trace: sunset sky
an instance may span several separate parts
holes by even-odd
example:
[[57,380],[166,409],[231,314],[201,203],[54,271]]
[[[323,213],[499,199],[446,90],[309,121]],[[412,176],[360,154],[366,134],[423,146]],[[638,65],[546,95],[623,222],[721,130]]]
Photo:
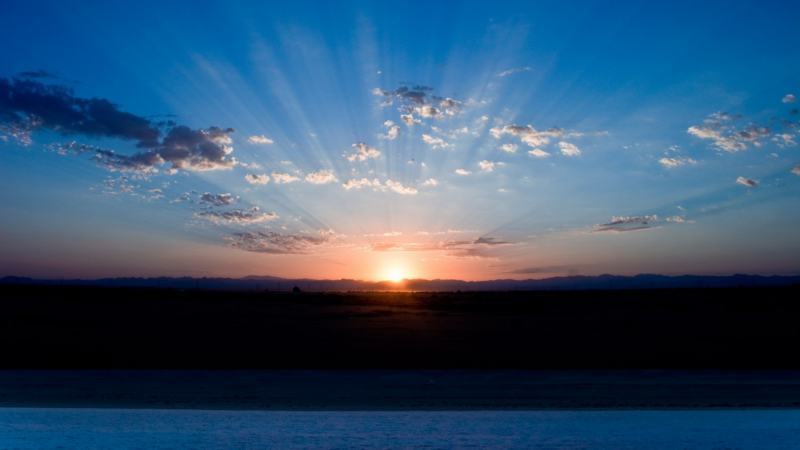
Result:
[[142,2],[131,8],[110,3],[11,1],[0,6],[0,274],[47,278],[270,275],[291,278],[387,280],[394,277],[478,280],[602,274],[728,274],[797,275],[800,271],[800,101],[800,3],[558,2],[543,6],[489,2],[311,2]]

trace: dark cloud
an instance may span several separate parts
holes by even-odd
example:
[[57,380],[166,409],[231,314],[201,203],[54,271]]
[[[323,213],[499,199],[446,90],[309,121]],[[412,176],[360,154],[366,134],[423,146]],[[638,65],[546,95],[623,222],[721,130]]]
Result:
[[338,235],[332,231],[319,230],[320,236],[302,235],[291,235],[274,232],[259,232],[253,233],[249,232],[239,233],[234,233],[234,240],[229,245],[230,247],[252,252],[272,254],[309,254],[313,249],[330,243],[337,239]]
[[[588,233],[608,232],[617,233],[647,229],[651,228],[648,224],[649,222],[658,220],[657,215],[647,215],[643,216],[623,217],[612,217],[612,221],[608,223],[598,224],[595,225],[593,230]],[[641,224],[638,226],[629,226],[632,224]]]
[[395,96],[401,99],[404,99],[414,104],[421,106],[428,104],[426,97],[427,96],[426,92],[419,90],[412,90],[405,86],[401,86],[393,91],[387,91],[379,88],[373,89],[373,94],[389,98]]
[[234,223],[244,225],[257,222],[268,221],[275,219],[277,216],[274,212],[257,214],[258,209],[255,209],[250,212],[239,210],[235,210],[220,212],[206,211],[202,211],[194,214],[196,217],[208,219],[216,224],[223,222]]
[[59,77],[49,72],[40,69],[35,71],[28,71],[20,73],[18,76],[24,78],[47,78],[58,79]]
[[197,203],[204,204],[209,204],[213,206],[225,206],[235,202],[236,198],[230,193],[220,194],[213,195],[207,192],[200,196],[200,201]]
[[547,273],[551,273],[559,271],[564,270],[564,267],[557,266],[559,267],[541,267],[525,268],[504,272],[502,273],[513,274],[532,274]]
[[[157,122],[120,110],[119,106],[106,99],[76,97],[72,89],[57,85],[46,85],[34,80],[16,79],[0,79],[0,128],[11,134],[20,134],[24,137],[37,130],[52,130],[67,135],[80,135],[96,138],[103,137],[137,141],[136,147],[148,149],[130,156],[118,154],[110,150],[97,151],[95,161],[112,170],[130,170],[153,171],[153,166],[169,162],[173,169],[209,170],[232,167],[237,161],[225,157],[233,150],[223,144],[232,142],[228,135],[236,131],[230,128],[211,127],[207,129],[191,129],[171,121]],[[170,127],[164,137],[161,127]]]
[[612,217],[612,221],[608,223],[600,224],[595,225],[596,228],[602,227],[606,227],[623,224],[641,222],[642,224],[646,224],[650,221],[654,221],[657,220],[657,215],[650,216],[646,215],[647,216],[619,217]]
[[492,245],[490,246],[499,245],[507,245],[514,244],[513,242],[509,242],[501,240],[497,238],[489,237],[483,238],[485,237],[479,237],[474,240],[471,244],[475,244]]
[[651,229],[652,227],[644,225],[641,226],[624,228],[620,227],[615,227],[596,229],[589,232],[592,233],[609,232],[614,233],[622,233],[632,231],[636,231],[640,230]]

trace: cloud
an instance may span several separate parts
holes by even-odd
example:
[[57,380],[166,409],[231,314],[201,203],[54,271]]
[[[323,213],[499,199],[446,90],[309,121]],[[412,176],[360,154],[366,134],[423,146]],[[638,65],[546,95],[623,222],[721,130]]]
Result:
[[549,156],[550,154],[539,149],[540,148],[535,148],[534,150],[528,151],[528,154],[539,158]]
[[757,146],[761,145],[760,139],[767,137],[771,134],[771,130],[766,127],[760,127],[753,123],[741,130],[737,131],[730,125],[733,120],[740,118],[740,116],[731,116],[726,112],[720,112],[709,115],[710,119],[706,119],[703,125],[690,127],[687,132],[702,139],[709,139],[714,141],[713,145],[724,151],[735,152],[747,149],[750,144]]
[[245,179],[251,184],[266,184],[268,183],[270,179],[269,175],[264,174],[260,175],[250,173],[252,174],[246,174]]
[[423,141],[433,146],[434,149],[441,148],[446,148],[451,147],[454,145],[446,143],[440,138],[435,138],[427,134],[423,134]]
[[791,172],[799,176],[800,176],[800,163],[792,168]]
[[278,170],[274,170],[271,174],[276,184],[287,184],[295,181],[299,181],[300,178],[291,175],[287,173],[282,173]]
[[669,168],[681,166],[688,164],[696,164],[697,162],[689,157],[666,158],[666,157],[659,160],[659,162]]
[[782,99],[783,104],[784,103],[795,103],[796,99],[795,95],[789,94]]
[[374,158],[382,154],[374,148],[362,142],[357,143],[351,146],[357,151],[347,158],[350,161],[363,161],[369,158]]
[[622,224],[639,222],[643,224],[647,224],[648,222],[657,220],[657,215],[649,216],[651,215],[642,216],[624,217],[612,217],[612,221],[608,223],[600,224],[595,225],[595,227],[604,227],[617,225]]
[[402,114],[401,117],[402,121],[408,126],[410,127],[416,124],[420,124],[422,120],[416,119],[412,116],[414,115],[408,114]]
[[479,238],[472,241],[443,241],[424,243],[391,243],[379,242],[368,245],[365,249],[369,251],[378,252],[443,252],[444,256],[460,259],[496,259],[484,253],[483,246],[508,245],[514,243],[498,240],[495,238],[488,237],[486,238]]
[[473,172],[462,169],[458,169],[454,172],[460,175],[469,175]]
[[[658,220],[657,215],[646,215],[644,216],[622,217],[613,217],[611,222],[600,224],[595,224],[593,230],[589,231],[589,233],[609,232],[618,233],[647,229],[651,228],[648,224],[650,222]],[[641,224],[638,226],[628,226],[631,224]]]
[[487,160],[485,160],[478,163],[482,170],[488,172],[492,172],[495,165],[495,163]]
[[479,237],[472,241],[472,244],[479,245],[488,245],[492,246],[497,245],[511,245],[516,243],[513,242],[504,241],[500,239],[492,237]]
[[573,144],[561,141],[559,144],[562,153],[568,156],[573,156],[580,155],[581,151]]
[[229,247],[251,252],[271,254],[309,254],[316,248],[326,246],[336,240],[340,236],[331,230],[319,230],[319,237],[307,235],[292,235],[273,232],[255,232],[233,233],[234,238]]
[[422,184],[425,186],[429,186],[427,185],[434,186],[435,186],[439,184],[440,183],[436,180],[432,178],[427,180]]
[[443,117],[441,111],[435,107],[427,105],[428,106],[423,106],[414,108],[414,112],[418,115],[425,118],[439,118]]
[[403,187],[402,183],[388,180],[384,186],[377,178],[371,181],[366,178],[360,179],[362,180],[352,179],[342,184],[347,190],[354,189],[359,189],[363,186],[372,187],[377,190],[386,191],[387,189],[405,195],[413,195],[418,192],[415,188]]
[[532,147],[535,147],[549,143],[551,138],[556,137],[561,137],[565,136],[564,131],[558,127],[554,127],[544,131],[538,131],[530,125],[523,127],[515,125],[507,125],[502,128],[496,127],[490,129],[490,133],[496,138],[500,138],[504,134],[508,134],[520,137],[523,142]]
[[670,217],[666,218],[667,223],[668,222],[679,223],[694,223],[694,221],[687,221],[684,216],[673,216],[675,217]]
[[387,188],[392,190],[400,194],[407,194],[414,195],[419,191],[413,188],[405,187],[399,182],[394,182],[391,180],[387,180],[386,185]]
[[749,179],[742,177],[738,177],[736,181],[738,183],[748,187],[757,187],[759,183],[758,182],[757,180]]
[[347,181],[342,186],[349,190],[354,188],[359,189],[363,186],[375,186],[380,187],[381,185],[380,181],[377,178],[371,181],[366,178],[362,178],[361,180],[352,179]]
[[394,121],[388,120],[383,124],[388,130],[386,135],[378,135],[378,137],[382,139],[393,140],[399,136],[400,132],[400,127],[394,124]]
[[594,229],[588,233],[599,233],[603,232],[618,233],[622,233],[626,232],[644,230],[651,229],[653,228],[649,226],[644,225],[642,226],[631,227],[625,228],[608,228]]
[[331,182],[338,182],[338,179],[336,179],[331,170],[323,170],[321,169],[316,172],[308,174],[305,178],[306,181],[315,184],[323,184]]
[[508,75],[525,71],[529,71],[532,69],[529,67],[524,67],[520,68],[514,68],[503,72],[497,75],[502,77]]
[[228,205],[232,203],[236,200],[230,193],[213,195],[207,192],[200,196],[200,199],[198,203],[205,204],[210,204],[213,206],[223,206]]
[[428,103],[426,99],[427,94],[421,90],[412,90],[405,86],[403,86],[393,91],[387,91],[380,88],[376,88],[371,92],[374,94],[388,99],[396,96],[402,100],[406,100],[412,103],[422,106]]
[[195,213],[195,217],[203,218],[218,224],[221,222],[233,223],[243,225],[265,221],[271,221],[278,217],[274,212],[258,214],[257,209],[252,212],[248,212],[241,210],[234,210],[222,212],[206,211]]
[[512,153],[516,152],[518,148],[518,146],[514,144],[506,143],[508,144],[502,144],[501,149],[507,152]]
[[76,97],[72,89],[57,85],[46,85],[31,79],[0,79],[0,130],[24,138],[35,131],[50,130],[66,135],[81,135],[93,138],[110,138],[137,141],[137,147],[147,149],[130,156],[116,153],[112,150],[98,150],[95,159],[100,165],[110,170],[150,172],[158,171],[153,167],[169,162],[173,169],[210,170],[230,168],[238,163],[232,158],[226,158],[233,149],[222,144],[230,143],[229,134],[236,132],[231,128],[210,127],[206,129],[193,129],[176,124],[172,121],[158,122],[120,110],[118,106],[106,99],[96,98],[89,99]]
[[273,144],[274,141],[270,139],[265,137],[264,135],[258,136],[253,135],[248,138],[247,142],[251,144]]
[[778,146],[782,148],[791,147],[797,146],[797,142],[792,139],[796,136],[793,134],[783,133],[785,134],[777,134],[771,139],[776,142]]
[[541,267],[525,268],[508,271],[503,273],[512,274],[532,274],[547,273],[551,273],[559,271],[563,271],[566,267],[558,266],[552,266],[550,267]]
[[39,69],[41,70],[21,72],[18,76],[24,78],[47,78],[58,79],[59,77],[49,72]]

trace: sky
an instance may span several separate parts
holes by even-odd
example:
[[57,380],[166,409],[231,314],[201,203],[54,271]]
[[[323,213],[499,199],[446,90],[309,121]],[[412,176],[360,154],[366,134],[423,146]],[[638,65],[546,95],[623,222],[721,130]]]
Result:
[[800,270],[800,101],[800,34],[797,29],[799,2],[551,2],[547,4],[476,2],[137,2],[135,6],[104,2],[10,1],[3,2],[0,28],[0,276],[87,278],[142,276],[236,277],[266,275],[293,278],[382,280],[408,278],[481,280],[603,274],[796,275]]

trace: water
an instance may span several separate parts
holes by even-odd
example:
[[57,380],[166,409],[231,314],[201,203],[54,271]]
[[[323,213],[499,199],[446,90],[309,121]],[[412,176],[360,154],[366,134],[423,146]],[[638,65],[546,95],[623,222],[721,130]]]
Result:
[[429,450],[458,448],[550,449],[800,449],[800,410],[650,411],[420,412],[300,412],[73,409],[0,408],[0,449],[239,449],[262,448],[330,449],[417,448]]

